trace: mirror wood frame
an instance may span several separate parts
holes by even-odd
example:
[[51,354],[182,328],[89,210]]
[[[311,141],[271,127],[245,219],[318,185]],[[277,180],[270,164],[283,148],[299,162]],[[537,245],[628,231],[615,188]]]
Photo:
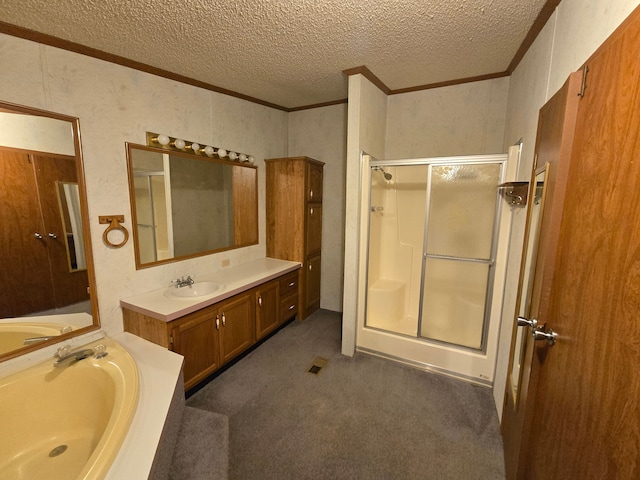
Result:
[[[258,170],[256,165],[228,160],[208,157],[196,154],[137,144],[126,142],[127,156],[127,165],[133,236],[136,269],[142,269],[245,247],[259,244],[258,199]],[[208,250],[186,255],[175,256],[170,258],[143,263],[141,261],[136,202],[132,151],[139,150],[164,154],[168,154],[172,156],[230,166],[243,169],[253,175],[253,180],[246,175],[242,175],[240,181],[241,188],[232,192],[234,201],[234,244],[230,246]],[[247,207],[236,209],[236,201],[241,198],[247,201]]]
[[[51,118],[70,123],[73,139],[76,164],[77,180],[81,202],[80,207],[83,225],[83,237],[85,244],[85,250],[91,309],[92,324],[35,344],[29,345],[0,355],[0,362],[14,358],[69,339],[100,328],[100,323],[92,248],[87,200],[87,196],[84,165],[81,146],[81,139],[79,118],[25,106],[0,101],[0,111],[34,116]],[[8,147],[2,147],[8,150],[12,150],[30,154],[37,154],[48,153],[43,151],[19,149]]]

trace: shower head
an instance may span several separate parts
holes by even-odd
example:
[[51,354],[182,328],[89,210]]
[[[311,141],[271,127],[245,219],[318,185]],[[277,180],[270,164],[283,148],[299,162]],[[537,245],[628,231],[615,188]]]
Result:
[[385,180],[390,181],[393,177],[391,173],[385,172],[383,168],[378,166],[376,166],[372,167],[373,170],[380,171],[383,175],[385,179]]

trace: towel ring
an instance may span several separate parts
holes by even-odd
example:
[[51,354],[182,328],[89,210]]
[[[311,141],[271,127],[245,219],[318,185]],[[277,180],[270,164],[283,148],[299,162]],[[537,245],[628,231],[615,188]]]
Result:
[[[127,243],[129,236],[129,231],[120,223],[124,222],[124,215],[110,215],[106,216],[99,216],[99,224],[107,224],[109,225],[103,233],[103,240],[106,245],[113,248],[119,248],[123,246]],[[116,244],[110,241],[108,238],[109,233],[114,230],[118,230],[121,231],[124,237],[122,241]]]

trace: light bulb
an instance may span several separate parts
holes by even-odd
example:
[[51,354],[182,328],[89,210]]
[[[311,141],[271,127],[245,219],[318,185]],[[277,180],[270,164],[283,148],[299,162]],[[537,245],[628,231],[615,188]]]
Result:
[[246,162],[247,160],[247,155],[245,154],[240,154],[238,158],[240,162]]
[[250,155],[248,158],[248,162],[251,164],[254,164],[255,160],[255,158],[254,157]]
[[181,150],[184,149],[186,144],[184,140],[180,139],[175,139],[175,141],[173,143],[176,148]]
[[238,157],[237,153],[235,152],[229,152],[229,158],[230,160],[235,161]]
[[214,148],[211,146],[206,146],[204,149],[204,153],[208,156],[210,157],[211,156],[214,154]]
[[161,134],[157,136],[156,140],[160,145],[165,146],[169,145],[170,141],[170,139],[167,135]]
[[200,151],[200,146],[199,144],[194,142],[195,143],[192,143],[190,148],[191,148],[194,153],[198,153],[199,149]]
[[227,155],[227,151],[224,149],[218,149],[217,154],[219,158],[223,158]]

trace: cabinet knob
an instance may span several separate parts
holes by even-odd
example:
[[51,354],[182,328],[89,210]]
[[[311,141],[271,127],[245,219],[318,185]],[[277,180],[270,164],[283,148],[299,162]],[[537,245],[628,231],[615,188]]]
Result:
[[313,198],[314,194],[313,190],[311,188],[310,193],[309,195],[311,199]]
[[258,298],[258,305],[261,306],[262,306],[262,299],[260,295]]
[[291,287],[295,286],[295,282],[290,282],[289,285],[289,287]]
[[310,210],[310,215],[313,215],[314,211],[314,210],[312,207]]
[[295,308],[295,304],[293,304],[287,309],[289,310],[293,310]]
[[311,272],[312,268],[312,264],[309,264],[308,268]]

